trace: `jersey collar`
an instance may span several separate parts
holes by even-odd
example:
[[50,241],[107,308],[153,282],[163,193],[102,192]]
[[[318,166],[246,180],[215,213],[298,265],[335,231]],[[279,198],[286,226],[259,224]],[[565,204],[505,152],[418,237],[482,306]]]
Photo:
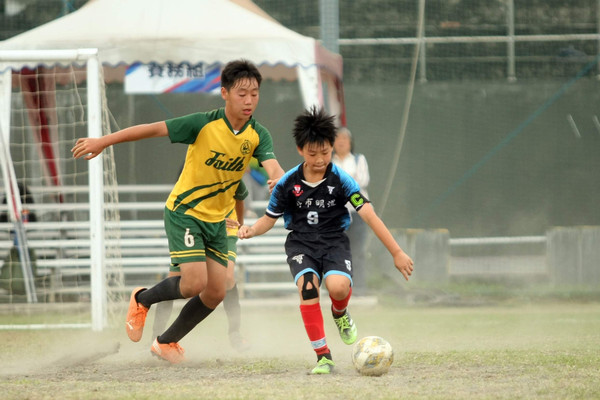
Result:
[[222,117],[228,127],[233,134],[236,135],[243,133],[248,126],[253,124],[254,120],[253,115],[251,115],[249,119],[238,132],[237,134],[235,133],[233,128],[226,116],[224,108],[221,108],[222,112]]
[[[299,165],[298,170],[300,179],[306,181],[303,170],[304,162]],[[331,172],[333,167],[333,163],[331,161],[328,165],[323,177],[323,179],[327,178],[327,177]]]

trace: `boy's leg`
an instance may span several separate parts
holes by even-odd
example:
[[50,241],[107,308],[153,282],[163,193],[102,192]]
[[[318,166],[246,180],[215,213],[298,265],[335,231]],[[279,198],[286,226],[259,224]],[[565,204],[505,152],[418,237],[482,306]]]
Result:
[[227,290],[223,303],[228,320],[229,327],[228,329],[228,333],[231,346],[241,353],[249,349],[249,345],[247,341],[242,335],[240,331],[241,321],[241,309],[238,289],[236,283],[232,288]]
[[341,337],[345,344],[353,344],[357,338],[357,329],[355,324],[351,317],[347,308],[352,292],[351,281],[344,275],[332,274],[327,276],[325,282],[332,304],[332,314]]
[[228,332],[230,335],[235,332],[239,333],[241,324],[241,308],[239,298],[239,294],[238,289],[235,283],[232,287],[228,288],[223,302],[224,309],[226,313],[228,321]]
[[156,305],[154,322],[152,328],[152,341],[158,336],[166,330],[167,324],[172,313],[174,301],[165,301],[161,302]]
[[136,342],[140,340],[142,335],[148,310],[152,304],[166,301],[193,297],[199,294],[206,286],[207,277],[205,261],[199,261],[180,264],[181,272],[181,276],[169,276],[150,289],[138,288],[134,289],[130,301],[128,312],[126,319],[126,329],[129,337],[132,341]]
[[357,328],[348,311],[347,308],[352,292],[352,278],[354,266],[348,237],[343,233],[340,235],[334,236],[330,239],[333,244],[323,259],[323,269],[325,284],[329,293],[332,303],[332,314],[340,335],[345,344],[353,344],[357,338]]
[[[225,295],[225,281],[227,266],[227,243],[226,226],[224,221],[217,223],[208,223],[187,215],[165,210],[165,228],[169,241],[169,247],[172,263],[180,266],[181,277],[174,277],[166,279],[180,279],[179,291],[182,296],[190,299],[171,326],[154,341],[151,351],[155,354],[174,363],[179,362],[183,359],[183,349],[178,345],[179,341],[214,310],[223,299]],[[144,305],[145,297],[138,300]],[[140,295],[145,296],[143,291]]]
[[141,339],[147,313],[151,305],[163,301],[183,298],[180,288],[181,276],[174,276],[168,277],[156,285],[149,289],[141,288],[134,289],[130,298],[130,302],[126,318],[126,331],[129,337],[132,341],[137,342]]
[[[209,232],[213,228],[218,231],[219,225],[203,224],[202,222],[192,217],[165,209],[164,216],[165,229],[169,242],[169,248],[172,264],[181,266],[188,265],[187,269],[180,268],[181,276],[170,276],[165,279],[150,289],[136,288],[132,294],[126,321],[127,332],[131,340],[138,341],[141,337],[148,309],[151,305],[159,302],[184,298],[190,298],[199,294],[206,287],[205,245],[202,234],[206,228]],[[201,268],[193,268],[194,265]]]
[[327,345],[325,334],[323,318],[319,302],[319,287],[318,278],[313,272],[308,272],[300,277],[297,282],[300,298],[300,309],[305,328],[310,341],[311,345],[317,356],[317,365],[311,372],[314,374],[326,374],[330,373],[334,365],[331,357],[331,353]]
[[237,236],[233,235],[228,230],[228,236],[227,240],[228,248],[228,262],[226,280],[226,294],[223,303],[224,308],[228,321],[228,333],[231,346],[239,352],[247,351],[249,347],[248,343],[242,335],[240,331],[241,323],[241,309],[238,290],[235,278],[235,265],[237,254]]
[[[163,333],[166,327],[172,312],[174,301],[164,301],[156,304],[155,315],[152,331],[152,341],[158,336]],[[180,276],[181,274],[179,266],[171,266],[168,277],[175,276]]]
[[292,232],[288,236],[285,246],[287,258],[291,273],[294,278],[300,298],[300,310],[305,328],[312,347],[317,356],[317,365],[310,373],[315,374],[330,374],[334,366],[330,350],[327,345],[321,308],[319,302],[320,293],[319,289],[320,283],[320,274],[323,268],[318,261],[323,258],[322,240],[314,240],[315,235],[303,235]]
[[229,257],[228,262],[226,284],[226,294],[223,303],[224,308],[228,321],[228,333],[231,346],[241,352],[248,350],[249,346],[247,342],[241,334],[240,330],[241,324],[241,309],[238,290],[235,279],[235,266],[237,247],[236,245],[237,237],[228,237]]
[[[179,315],[170,327],[162,334],[158,337],[156,342],[158,345],[172,345],[176,344],[198,324],[211,314],[225,296],[225,289],[226,267],[213,259],[207,258],[207,262],[181,264],[182,277],[190,269],[199,269],[205,271],[206,277],[206,287],[201,292],[199,296],[195,296],[190,299],[183,308]],[[156,354],[172,362],[179,362],[177,357],[174,361],[156,352],[154,345],[152,351]],[[163,351],[169,351],[169,348],[163,346]]]
[[352,292],[351,282],[345,275],[331,274],[325,278],[325,284],[332,302],[332,310],[335,316],[343,315],[348,305]]

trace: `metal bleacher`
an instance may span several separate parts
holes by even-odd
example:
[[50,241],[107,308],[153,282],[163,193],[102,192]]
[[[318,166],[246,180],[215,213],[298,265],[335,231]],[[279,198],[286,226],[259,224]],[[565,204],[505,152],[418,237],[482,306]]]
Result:
[[[105,238],[105,245],[113,252],[106,255],[106,272],[121,275],[123,284],[118,290],[127,293],[136,286],[151,286],[166,276],[170,262],[168,245],[162,217],[165,201],[155,201],[143,194],[153,193],[155,198],[166,198],[172,186],[166,185],[124,185],[119,187],[119,208],[121,216],[119,221],[105,221],[105,228],[113,232],[113,238]],[[44,221],[26,223],[28,245],[35,253],[37,277],[44,280],[43,292],[51,301],[65,295],[89,292],[90,266],[90,252],[89,221]],[[280,294],[291,294],[296,290],[289,273],[284,248],[286,232],[280,219],[271,231],[260,237],[238,241],[238,255],[236,269],[236,277],[241,296],[246,297],[276,296]],[[0,252],[3,260],[14,244],[11,233],[12,223],[0,223]],[[46,204],[27,205],[33,211],[40,213],[57,207],[86,208],[87,204]],[[247,210],[254,215],[261,215],[267,202],[247,202]],[[249,217],[245,222],[251,224],[257,219]]]

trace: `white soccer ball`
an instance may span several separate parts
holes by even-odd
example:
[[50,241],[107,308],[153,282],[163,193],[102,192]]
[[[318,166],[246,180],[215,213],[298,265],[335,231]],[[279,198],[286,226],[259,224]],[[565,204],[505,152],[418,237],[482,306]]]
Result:
[[352,358],[353,363],[356,369],[360,374],[370,376],[379,376],[387,373],[392,365],[394,357],[392,346],[383,338],[376,336],[367,336],[358,341],[353,347]]

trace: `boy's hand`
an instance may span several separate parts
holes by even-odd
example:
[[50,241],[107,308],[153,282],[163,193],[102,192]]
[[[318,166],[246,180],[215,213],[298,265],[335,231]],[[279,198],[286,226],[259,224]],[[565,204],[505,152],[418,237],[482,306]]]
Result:
[[269,193],[272,193],[273,188],[275,187],[278,182],[280,178],[276,178],[278,179],[271,179],[267,181],[267,182],[269,189]]
[[409,280],[409,276],[412,274],[413,268],[413,260],[405,253],[402,251],[393,256],[395,266],[402,274],[407,281]]
[[239,229],[237,234],[238,238],[243,239],[248,239],[253,237],[254,235],[254,230],[250,227],[246,225],[242,225]]
[[240,225],[238,221],[233,219],[227,218],[225,218],[226,225],[227,229],[231,229],[238,228]]
[[87,154],[89,154],[83,159],[89,160],[95,157],[101,153],[104,148],[101,143],[99,138],[81,138],[77,140],[75,145],[71,150],[74,158],[79,158]]

